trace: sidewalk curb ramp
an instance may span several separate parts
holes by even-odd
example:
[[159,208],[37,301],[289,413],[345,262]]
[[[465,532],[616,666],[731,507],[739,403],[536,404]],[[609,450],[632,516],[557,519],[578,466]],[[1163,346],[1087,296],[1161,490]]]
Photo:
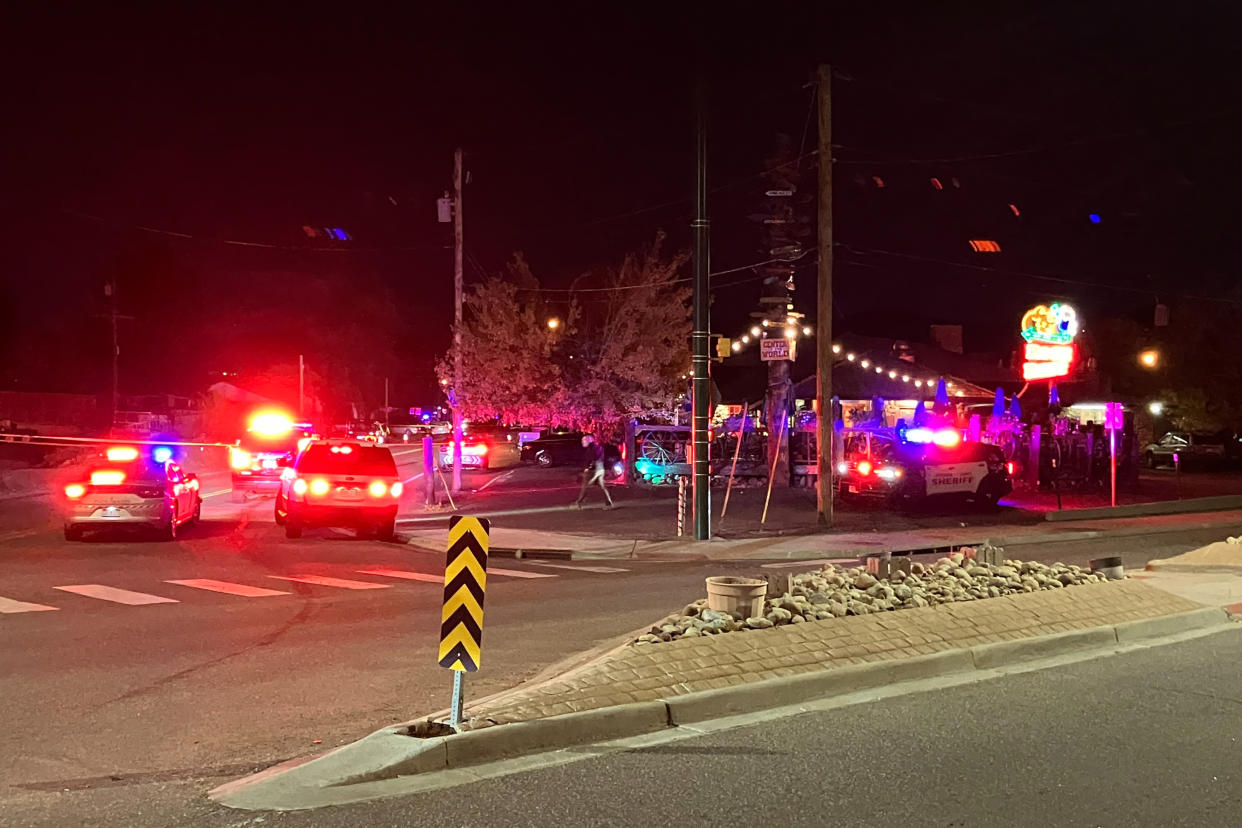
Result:
[[1105,655],[1119,645],[1230,626],[1230,614],[1221,607],[1204,607],[1184,612],[1080,630],[991,643],[896,660],[878,661],[767,679],[739,685],[499,725],[431,738],[406,736],[411,724],[386,728],[321,756],[291,761],[217,787],[208,793],[210,799],[230,807],[252,810],[299,810],[376,798],[394,793],[383,784],[399,777],[466,768],[490,762],[636,736],[720,718],[790,706],[901,683],[1006,667],[1066,654]]

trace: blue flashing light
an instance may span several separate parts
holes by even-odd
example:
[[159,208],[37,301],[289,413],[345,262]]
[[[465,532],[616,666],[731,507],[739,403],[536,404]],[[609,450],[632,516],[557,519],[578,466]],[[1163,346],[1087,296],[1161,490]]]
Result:
[[1101,218],[1099,214],[1095,213],[1089,213],[1089,220],[1094,224],[1101,224]]
[[173,455],[173,448],[166,446],[156,446],[152,452],[152,458],[157,463],[165,463],[172,459]]
[[917,443],[932,443],[934,436],[932,429],[921,427],[906,429],[902,436],[906,442]]

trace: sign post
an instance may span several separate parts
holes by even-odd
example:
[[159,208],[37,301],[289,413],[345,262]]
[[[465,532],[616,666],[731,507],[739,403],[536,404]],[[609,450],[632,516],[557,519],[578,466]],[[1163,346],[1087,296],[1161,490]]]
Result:
[[1111,402],[1106,404],[1105,425],[1109,433],[1111,500],[1111,506],[1116,506],[1116,479],[1117,473],[1116,450],[1116,436],[1118,431],[1124,429],[1124,418],[1123,407],[1121,403]]
[[450,519],[438,664],[454,672],[453,690],[449,723],[456,730],[461,722],[465,672],[477,672],[481,662],[481,643],[490,524],[488,520],[464,516],[455,516]]

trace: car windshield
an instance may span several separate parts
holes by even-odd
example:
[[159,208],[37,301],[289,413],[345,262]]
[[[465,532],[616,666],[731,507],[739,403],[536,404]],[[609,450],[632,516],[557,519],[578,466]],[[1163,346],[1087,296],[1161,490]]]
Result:
[[337,446],[315,445],[308,448],[297,464],[298,471],[304,473],[396,476],[397,472],[395,462],[390,451],[386,448],[370,446]]
[[122,463],[112,463],[96,466],[90,469],[87,476],[88,480],[96,472],[119,471],[124,473],[124,484],[141,483],[154,483],[162,485],[166,482],[166,472],[164,464],[148,460],[139,459],[134,461]]

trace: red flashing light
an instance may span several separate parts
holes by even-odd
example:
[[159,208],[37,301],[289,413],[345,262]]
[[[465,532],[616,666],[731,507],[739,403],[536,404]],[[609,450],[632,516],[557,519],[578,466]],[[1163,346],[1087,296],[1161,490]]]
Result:
[[866,476],[870,474],[873,468],[871,463],[866,460],[862,460],[857,465],[857,470],[861,475]]
[[1001,248],[998,242],[991,240],[970,240],[970,246],[974,252],[987,253],[997,253],[1001,252]]
[[230,467],[237,470],[250,468],[251,462],[251,456],[247,451],[234,447],[230,449]]
[[1013,461],[1006,462],[1007,475],[1013,476],[1015,469],[1015,465]]
[[958,446],[961,442],[961,436],[957,431],[951,430],[942,430],[934,433],[933,438],[933,442],[938,446],[944,448],[952,448]]
[[483,456],[487,454],[489,448],[484,444],[471,444],[462,447],[462,454],[472,456]]
[[90,479],[91,485],[118,485],[124,482],[126,476],[123,472],[115,470],[93,471]]
[[293,426],[292,420],[286,415],[276,412],[262,412],[251,418],[249,430],[262,436],[272,437],[281,436],[290,432]]
[[105,453],[108,460],[112,462],[126,462],[136,460],[138,456],[138,451],[135,447],[129,446],[118,446],[108,448]]
[[65,487],[64,491],[66,496],[70,499],[77,499],[83,497],[86,491],[85,485],[77,484],[70,484]]

